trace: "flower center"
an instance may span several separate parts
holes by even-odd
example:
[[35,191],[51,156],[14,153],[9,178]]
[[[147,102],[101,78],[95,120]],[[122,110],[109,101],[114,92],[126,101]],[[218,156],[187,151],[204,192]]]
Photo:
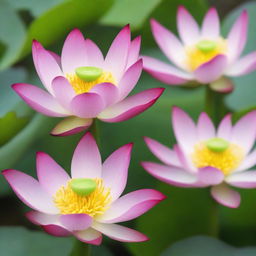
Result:
[[89,91],[96,85],[102,83],[108,83],[115,84],[116,81],[111,72],[104,71],[100,68],[95,67],[91,67],[87,66],[89,67],[82,67],[76,68],[74,73],[68,73],[65,75],[69,82],[72,86],[74,90],[77,94],[81,94]]
[[221,38],[217,40],[219,41],[203,40],[199,41],[198,43],[192,46],[188,46],[186,49],[187,58],[187,62],[188,68],[192,71],[193,71],[203,64],[209,61],[219,54],[225,54],[227,50],[227,45],[226,40],[225,40]]
[[111,202],[110,189],[105,187],[102,179],[71,179],[66,186],[61,186],[54,196],[54,202],[56,206],[60,211],[61,214],[73,214],[82,213],[87,214],[93,217],[103,214],[107,210],[110,203]]
[[207,141],[196,144],[194,148],[194,152],[192,154],[192,160],[195,166],[199,168],[210,166],[218,169],[222,171],[226,175],[230,174],[233,170],[239,166],[244,157],[244,152],[242,148],[235,144],[232,144],[220,138],[212,138]]

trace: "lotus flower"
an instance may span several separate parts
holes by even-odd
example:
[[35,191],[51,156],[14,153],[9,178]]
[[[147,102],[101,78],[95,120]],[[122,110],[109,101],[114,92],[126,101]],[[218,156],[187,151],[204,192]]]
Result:
[[239,206],[240,202],[240,194],[228,186],[243,188],[256,188],[256,170],[248,170],[256,164],[256,150],[252,150],[256,136],[256,111],[252,111],[240,119],[236,124],[232,126],[231,119],[231,115],[226,115],[216,129],[206,113],[202,112],[196,125],[187,114],[177,107],[173,107],[172,119],[174,131],[178,143],[175,145],[173,150],[170,149],[156,141],[149,138],[145,138],[146,143],[152,153],[161,160],[163,164],[148,162],[143,162],[142,165],[149,173],[160,180],[172,185],[180,187],[211,187],[211,194],[217,202],[228,207],[235,208]]
[[62,50],[61,57],[51,52],[44,49],[38,42],[34,41],[32,48],[34,64],[38,74],[46,90],[41,89],[33,85],[27,84],[16,84],[12,87],[18,95],[30,106],[35,110],[47,116],[60,117],[67,117],[52,130],[52,135],[69,135],[78,132],[87,128],[92,124],[94,117],[106,122],[120,122],[132,118],[150,107],[158,98],[163,92],[162,88],[149,89],[132,96],[127,97],[135,86],[140,76],[142,69],[142,60],[138,58],[140,47],[140,36],[130,41],[130,31],[129,26],[125,26],[114,40],[107,54],[105,59],[97,46],[89,39],[85,40],[80,31],[76,29],[71,32],[66,39]]
[[240,57],[246,43],[247,37],[248,14],[244,10],[238,19],[237,19],[226,38],[222,37],[220,33],[220,24],[218,15],[216,9],[212,8],[208,11],[204,18],[201,29],[199,27],[196,21],[184,7],[180,7],[177,16],[177,27],[181,41],[171,32],[154,20],[151,20],[151,24],[153,35],[158,45],[166,56],[176,67],[150,57],[144,56],[143,61],[144,69],[154,77],[164,83],[171,85],[181,85],[193,81],[202,84],[208,84],[214,90],[221,92],[229,92],[233,90],[233,85],[230,79],[225,76],[239,76],[247,74],[256,69],[256,51],[245,56]]
[[28,219],[35,224],[41,226],[48,233],[54,236],[68,236],[72,235],[83,242],[91,244],[100,245],[102,238],[102,233],[116,240],[126,242],[141,242],[147,240],[147,237],[139,232],[115,223],[131,220],[141,215],[165,198],[164,194],[152,189],[143,189],[132,192],[120,197],[126,185],[128,169],[131,154],[132,144],[125,145],[117,150],[108,157],[102,165],[101,161],[101,157],[95,141],[89,132],[81,140],[75,150],[72,161],[71,170],[72,179],[49,155],[42,152],[37,153],[37,171],[38,181],[28,175],[16,170],[4,170],[3,175],[9,183],[18,197],[27,205],[35,210],[27,213]]

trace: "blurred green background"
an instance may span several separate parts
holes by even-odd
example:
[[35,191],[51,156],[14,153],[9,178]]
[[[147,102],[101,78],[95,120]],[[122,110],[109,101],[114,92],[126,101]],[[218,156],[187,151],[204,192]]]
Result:
[[[0,169],[15,168],[35,176],[35,151],[46,151],[69,172],[71,158],[75,147],[82,134],[61,138],[52,137],[48,133],[58,120],[37,114],[23,103],[10,87],[12,83],[23,82],[41,85],[33,66],[31,52],[31,40],[35,38],[47,48],[60,54],[63,43],[69,31],[75,27],[81,29],[85,36],[94,40],[105,53],[121,27],[130,22],[133,36],[142,34],[142,53],[163,59],[166,59],[158,49],[152,37],[148,20],[153,17],[176,33],[176,13],[178,5],[184,5],[200,23],[209,6],[216,5],[222,20],[223,35],[225,35],[242,9],[247,8],[250,16],[249,36],[245,52],[256,50],[256,29],[255,25],[256,9],[256,0],[251,2],[232,0],[225,1],[187,0],[28,0],[0,0],[0,119]],[[152,240],[141,244],[124,244],[104,238],[104,246],[93,248],[93,256],[103,255],[168,256],[213,256],[217,254],[221,256],[249,256],[256,255],[256,190],[242,190],[242,203],[239,209],[230,209],[220,206],[216,209],[207,189],[184,189],[171,187],[156,180],[145,172],[139,164],[142,160],[156,161],[143,142],[142,136],[148,136],[170,146],[175,142],[170,123],[170,109],[174,104],[183,108],[196,118],[203,108],[204,88],[188,89],[166,86],[152,78],[144,72],[133,93],[149,88],[165,86],[166,87],[164,94],[155,105],[144,113],[126,122],[113,124],[100,123],[101,151],[104,158],[117,148],[131,141],[135,142],[126,192],[141,188],[156,188],[166,194],[169,198],[135,221],[126,224],[147,234]],[[28,210],[17,198],[8,186],[6,181],[0,175],[0,255],[7,256],[68,256],[71,250],[73,238],[54,238],[40,231],[26,220],[23,213]],[[256,107],[256,72],[247,76],[235,79],[236,88],[234,92],[225,99],[231,111],[239,112]]]

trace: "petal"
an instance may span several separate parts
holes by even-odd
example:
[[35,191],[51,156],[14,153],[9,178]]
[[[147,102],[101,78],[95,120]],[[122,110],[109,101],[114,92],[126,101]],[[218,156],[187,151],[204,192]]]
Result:
[[85,243],[91,244],[94,245],[100,245],[102,241],[102,237],[101,233],[91,228],[88,228],[88,229],[81,231],[77,231],[73,233],[76,238],[81,241]]
[[174,150],[181,164],[182,168],[189,172],[195,173],[197,172],[197,168],[194,165],[190,156],[190,155],[189,151],[186,155],[185,151],[180,148],[180,146],[176,144],[175,146],[174,144]]
[[57,214],[59,211],[55,206],[53,202],[52,198],[42,187],[37,180],[36,180],[30,176],[19,171],[11,169],[7,169],[9,170],[4,170],[2,173],[20,200],[22,200],[25,204],[34,209],[45,213],[53,214]]
[[37,152],[36,162],[37,168],[37,174],[39,182],[41,185],[49,194],[54,195],[61,186],[65,186],[70,179],[69,175],[68,175],[64,169],[53,160],[50,156],[43,152]]
[[143,168],[153,176],[158,179],[169,184],[180,187],[192,187],[197,180],[196,176],[177,167],[172,167],[150,162],[142,162],[141,164]]
[[92,40],[88,39],[86,39],[85,42],[86,56],[87,54],[88,64],[91,66],[99,67],[103,67],[104,59],[103,55],[101,51],[98,47]]
[[170,60],[175,64],[181,68],[185,68],[184,61],[186,57],[185,54],[185,49],[181,42],[178,40],[176,36],[160,24],[155,20],[151,18],[151,26],[153,34],[154,37],[159,47],[167,57]]
[[227,114],[222,120],[219,125],[217,131],[217,137],[222,138],[226,140],[229,140],[231,135],[232,125],[231,118],[231,114]]
[[93,119],[90,119],[80,118],[73,116],[71,116],[64,119],[57,124],[51,132],[51,135],[58,136],[66,136],[74,134],[82,131],[90,127],[93,121]]
[[45,115],[57,117],[60,117],[69,115],[69,112],[60,106],[54,97],[45,91],[40,88],[37,87],[29,84],[14,84],[12,87],[15,92],[32,108],[37,111]]
[[53,224],[62,225],[59,222],[59,216],[58,214],[54,215],[50,214],[46,214],[36,211],[30,211],[25,214],[28,220],[32,222],[33,224],[38,225],[49,225]]
[[220,33],[220,23],[217,11],[215,8],[210,8],[206,15],[205,15],[202,26],[202,30],[201,33],[203,38],[210,39],[216,39],[219,37]]
[[63,47],[61,55],[62,68],[63,68],[64,73],[73,73],[77,67],[87,66],[87,60],[85,42],[84,38],[82,34],[78,29],[75,29],[70,32],[65,41]]
[[164,83],[171,85],[178,85],[183,84],[188,82],[188,81],[193,79],[193,77],[191,74],[187,73],[175,68],[174,67],[156,59],[147,56],[143,56],[143,66],[144,70],[150,74],[155,78]]
[[114,40],[106,56],[104,65],[105,69],[113,72],[117,81],[119,80],[123,73],[127,64],[127,60],[130,44],[130,29],[129,25],[127,25],[121,30]]
[[48,51],[52,56],[60,67],[61,67],[61,57],[57,54],[53,52],[48,50]]
[[115,201],[122,193],[126,185],[129,165],[130,163],[132,147],[132,143],[123,146],[112,153],[104,162],[102,168],[102,177],[104,181],[105,186],[110,188],[111,189],[111,193],[112,201]]
[[129,228],[115,224],[104,224],[96,223],[96,221],[93,225],[93,228],[104,234],[113,239],[118,241],[125,242],[140,242],[147,241],[148,239],[145,235],[139,232]]
[[220,185],[212,187],[211,190],[211,194],[216,201],[221,204],[227,207],[234,208],[235,208],[239,207],[240,203],[241,200],[240,195],[237,191],[231,189],[225,184],[220,184]]
[[251,170],[249,171],[238,173],[233,173],[225,179],[226,182],[233,186],[241,188],[256,188],[256,172],[255,170]]
[[72,178],[100,178],[101,176],[101,168],[102,170],[101,162],[101,158],[99,150],[95,140],[92,135],[88,132],[82,137],[82,138],[78,144],[73,155],[71,167]]
[[188,45],[193,44],[197,41],[200,36],[200,33],[198,25],[194,19],[188,11],[182,6],[180,7],[179,7],[177,15],[177,25],[179,34],[183,42]]
[[92,217],[86,214],[66,214],[60,216],[60,221],[63,226],[70,231],[84,230],[90,227],[92,223]]
[[244,160],[239,166],[236,170],[232,171],[235,173],[235,172],[239,172],[244,171],[252,167],[256,164],[256,150],[254,150],[246,156]]
[[215,133],[215,128],[211,120],[208,115],[204,112],[202,112],[199,117],[198,123],[197,126],[197,130],[199,139],[203,141],[211,138],[215,137],[216,131]]
[[233,82],[229,79],[225,77],[222,77],[218,79],[219,80],[214,81],[209,84],[210,88],[214,91],[222,93],[231,93],[233,91],[234,87],[234,86]]
[[155,190],[151,189],[142,189],[127,194],[116,200],[104,214],[100,216],[97,220],[102,223],[111,223],[122,222],[130,220],[138,217],[146,212],[161,201],[166,198],[163,194]]
[[71,233],[67,230],[61,226],[53,224],[49,224],[51,225],[44,225],[41,227],[45,230],[44,231],[53,236],[60,237],[66,237],[71,235]]
[[77,116],[83,118],[93,118],[97,116],[104,108],[105,105],[101,96],[96,93],[95,93],[87,92],[89,93],[78,94],[80,95],[75,96],[71,102],[70,106],[73,113]]
[[128,56],[127,63],[127,67],[129,67],[134,64],[134,63],[138,61],[140,49],[141,43],[141,36],[137,36],[134,40],[133,39],[130,45]]
[[119,122],[127,120],[143,112],[155,103],[158,98],[160,97],[164,90],[163,88],[152,88],[131,96],[118,103],[114,105],[109,107],[102,112],[98,116],[99,119],[106,122]]
[[224,55],[217,55],[216,57],[198,67],[194,72],[196,79],[201,83],[210,83],[218,79],[224,72],[227,65],[227,57]]
[[201,182],[207,185],[217,185],[221,183],[224,179],[224,174],[219,169],[208,166],[209,167],[200,168],[198,173],[198,177],[200,181]]
[[164,145],[158,142],[157,141],[147,137],[144,137],[144,140],[151,152],[164,163],[168,165],[174,166],[181,167],[181,164],[175,152]]

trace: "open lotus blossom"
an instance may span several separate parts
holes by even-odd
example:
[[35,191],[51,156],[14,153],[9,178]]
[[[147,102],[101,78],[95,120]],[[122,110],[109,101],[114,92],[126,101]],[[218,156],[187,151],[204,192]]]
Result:
[[131,192],[121,197],[121,195],[126,185],[131,153],[132,144],[128,144],[123,146],[114,152],[101,164],[101,157],[95,141],[91,134],[87,133],[81,140],[75,150],[72,161],[71,170],[71,177],[48,155],[42,152],[37,153],[37,171],[38,181],[30,176],[19,171],[10,169],[2,171],[4,176],[11,186],[16,194],[23,202],[34,210],[27,213],[28,219],[35,224],[41,226],[48,233],[54,236],[68,236],[72,235],[83,242],[98,245],[102,242],[102,233],[116,240],[126,242],[141,242],[147,240],[147,237],[139,232],[115,223],[131,220],[141,215],[165,198],[164,194],[152,189],[143,189]]
[[127,24],[120,32],[114,40],[105,58],[97,46],[89,39],[85,39],[78,29],[74,29],[67,37],[62,50],[61,57],[51,52],[44,49],[40,43],[34,41],[32,46],[33,58],[36,70],[46,90],[46,91],[33,85],[27,84],[14,84],[13,88],[20,97],[30,106],[37,111],[47,116],[60,117],[67,117],[52,130],[52,135],[69,135],[78,132],[87,128],[92,124],[94,117],[106,122],[118,122],[126,120],[142,112],[151,106],[163,92],[164,88],[157,88],[149,89],[129,97],[127,97],[135,86],[140,76],[142,69],[142,60],[138,58],[140,47],[140,36],[131,41],[130,36],[130,29]]
[[230,92],[233,88],[232,81],[225,76],[240,76],[251,72],[256,69],[256,51],[245,56],[240,57],[246,43],[247,37],[248,16],[246,11],[243,11],[232,27],[226,38],[222,37],[220,33],[220,21],[216,9],[212,8],[208,11],[203,20],[201,29],[194,19],[184,7],[180,7],[177,14],[177,27],[179,34],[181,40],[155,20],[151,20],[151,24],[153,35],[158,45],[166,56],[176,67],[150,57],[144,56],[143,61],[144,69],[154,77],[159,80],[167,84],[174,85],[179,85],[187,83],[191,81],[196,81],[202,84],[209,84],[212,89],[221,92]]
[[154,140],[149,138],[145,138],[146,143],[152,153],[160,159],[164,164],[148,162],[143,162],[142,165],[149,173],[160,180],[172,185],[180,187],[206,187],[211,186],[211,194],[216,201],[228,207],[235,208],[239,206],[240,202],[240,194],[227,185],[240,188],[256,188],[256,170],[248,170],[256,164],[256,150],[252,150],[256,136],[256,111],[252,111],[240,119],[236,124],[232,126],[231,119],[231,115],[226,115],[216,129],[206,113],[202,112],[196,125],[184,111],[174,106],[172,116],[172,121],[177,143],[172,150]]

